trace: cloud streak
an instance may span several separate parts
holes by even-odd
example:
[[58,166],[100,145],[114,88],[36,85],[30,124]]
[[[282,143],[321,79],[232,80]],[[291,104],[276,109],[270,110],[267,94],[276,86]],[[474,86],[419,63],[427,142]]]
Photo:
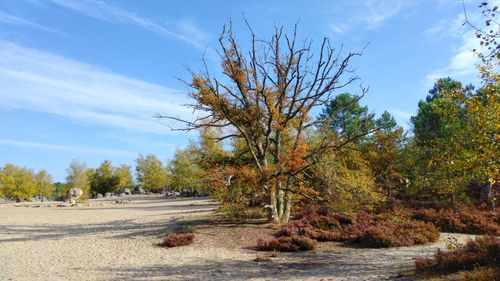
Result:
[[[464,14],[462,13],[447,23],[443,21],[433,28],[424,31],[425,35],[441,34],[441,36],[455,36],[461,38],[460,45],[453,54],[448,64],[444,67],[437,69],[426,76],[425,79],[426,86],[432,85],[438,78],[450,77],[458,79],[470,79],[477,82],[478,78],[472,78],[477,74],[476,64],[480,62],[479,58],[472,51],[474,48],[480,52],[487,52],[486,47],[482,47],[473,30],[468,25],[464,25],[465,19]],[[477,26],[481,26],[484,19],[481,14],[474,1],[465,1],[468,20]],[[495,0],[490,2],[491,7],[500,5],[500,0]]]
[[205,48],[208,36],[192,22],[188,20],[176,21],[166,24],[161,23],[150,18],[128,10],[100,1],[70,0],[49,0],[53,3],[62,7],[73,10],[94,18],[111,23],[124,24],[130,24],[138,26],[157,33],[165,37],[178,39],[191,45],[199,49]]
[[344,22],[334,24],[330,24],[330,28],[334,33],[342,34],[354,28],[358,28],[375,29],[385,24],[389,20],[406,11],[417,3],[415,0],[365,0],[361,1],[354,1],[350,2],[349,7],[344,7],[340,10],[344,13],[345,10],[357,11],[352,15],[350,15],[349,20]]
[[13,147],[30,148],[45,150],[52,150],[68,152],[74,152],[86,154],[106,155],[111,156],[132,156],[136,153],[124,150],[109,149],[95,148],[81,147],[61,145],[31,142],[7,139],[0,139],[0,144]]
[[55,34],[59,35],[68,36],[66,33],[53,29],[44,26],[34,22],[6,13],[2,11],[0,11],[0,22],[6,23],[8,24],[27,27],[32,28],[46,32]]
[[107,126],[137,131],[161,134],[165,134],[171,131],[161,124],[151,115],[162,113],[188,119],[192,118],[192,112],[181,105],[188,102],[187,98],[177,91],[157,85],[115,74],[95,66],[62,57],[43,51],[27,48],[8,41],[0,41],[0,86],[0,107],[29,110],[39,112],[59,115],[77,122],[89,125]]

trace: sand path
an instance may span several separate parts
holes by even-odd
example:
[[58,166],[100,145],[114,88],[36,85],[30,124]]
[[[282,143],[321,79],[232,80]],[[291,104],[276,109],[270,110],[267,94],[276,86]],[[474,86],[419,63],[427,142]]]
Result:
[[[114,201],[104,199],[88,201],[93,206],[69,207],[15,207],[11,204],[0,205],[0,280],[197,280],[390,280],[409,280],[397,277],[411,269],[415,257],[430,255],[439,247],[443,248],[451,234],[443,234],[439,243],[428,246],[387,249],[356,249],[333,243],[321,243],[316,251],[296,254],[282,254],[270,263],[259,263],[251,261],[260,254],[240,246],[254,244],[238,232],[246,230],[236,227],[221,229],[200,229],[196,234],[195,243],[190,246],[168,249],[158,247],[159,236],[173,228],[178,220],[201,215],[208,215],[216,205],[208,199],[165,199],[159,196],[128,196],[129,204],[114,204]],[[452,235],[462,242],[466,240],[467,235]],[[233,241],[238,240],[237,246]]]

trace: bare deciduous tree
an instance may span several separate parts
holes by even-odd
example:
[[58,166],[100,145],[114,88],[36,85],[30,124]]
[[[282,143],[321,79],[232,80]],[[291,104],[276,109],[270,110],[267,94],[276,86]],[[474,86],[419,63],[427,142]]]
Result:
[[224,27],[219,39],[220,49],[219,53],[224,76],[215,77],[210,74],[205,60],[205,70],[198,74],[191,70],[192,82],[185,83],[192,89],[190,95],[194,102],[188,105],[202,116],[192,121],[159,114],[155,117],[172,119],[185,124],[183,128],[176,129],[188,131],[209,128],[222,128],[223,134],[217,137],[217,141],[237,138],[243,140],[252,158],[260,186],[268,196],[274,221],[284,223],[288,221],[292,204],[293,194],[305,195],[308,189],[303,182],[303,172],[315,163],[316,156],[334,149],[339,149],[361,136],[353,136],[347,139],[331,138],[327,133],[314,141],[308,140],[307,131],[316,127],[319,121],[310,118],[311,110],[326,103],[341,89],[351,84],[359,79],[348,66],[354,57],[360,56],[362,52],[352,52],[344,53],[342,47],[338,49],[332,47],[328,39],[324,38],[315,55],[312,49],[313,44],[310,39],[298,44],[296,24],[290,35],[285,34],[282,27],[275,27],[275,32],[270,40],[258,40],[251,27],[247,24],[251,38],[250,48],[247,52],[240,46],[232,31],[231,25]]

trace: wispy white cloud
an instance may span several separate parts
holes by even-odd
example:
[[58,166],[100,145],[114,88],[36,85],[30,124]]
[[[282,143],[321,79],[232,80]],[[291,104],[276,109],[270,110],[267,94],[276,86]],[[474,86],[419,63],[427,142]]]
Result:
[[49,0],[53,3],[66,8],[77,11],[86,15],[106,22],[124,24],[133,24],[154,32],[166,37],[173,38],[183,41],[197,48],[202,49],[206,47],[208,35],[198,27],[191,20],[184,20],[172,21],[169,23],[160,22],[149,17],[144,16],[129,10],[97,0]]
[[333,32],[341,34],[353,28],[375,29],[385,24],[389,20],[399,15],[408,11],[412,7],[418,3],[418,1],[412,0],[360,0],[356,1],[351,1],[348,7],[343,7],[342,12],[345,16],[345,11],[354,11],[354,14],[349,15],[349,19],[343,22],[330,24],[330,28]]
[[42,143],[30,142],[8,139],[0,139],[0,144],[6,146],[28,148],[32,148],[40,150],[51,150],[69,152],[74,152],[87,154],[91,154],[113,156],[133,156],[137,153],[124,150],[111,149],[95,148],[82,147],[72,146],[53,144]]
[[[441,68],[434,70],[425,77],[425,85],[427,88],[435,82],[438,78],[449,77],[457,79],[465,79],[469,82],[478,81],[477,74],[476,64],[480,62],[479,58],[472,51],[474,48],[480,52],[486,52],[485,47],[480,46],[480,42],[476,37],[475,31],[465,23],[465,16],[463,12],[452,19],[442,22],[436,26],[424,32],[424,34],[440,36],[442,38],[452,36],[461,38],[460,43],[453,53],[447,65]],[[469,0],[464,1],[468,21],[477,26],[483,26],[484,19],[481,14],[481,10],[477,8],[478,1]],[[488,1],[491,6],[500,6],[500,0]]]
[[461,36],[463,32],[463,25],[465,20],[463,12],[456,17],[451,19],[444,19],[437,22],[437,23],[423,31],[422,34],[429,40],[435,41],[446,38],[452,37],[456,38]]
[[400,126],[402,126],[405,130],[409,130],[411,127],[411,120],[412,114],[408,112],[402,110],[396,109],[388,109],[387,111],[394,116]]
[[411,118],[412,114],[398,109],[388,109],[388,113],[389,112],[393,115],[399,118],[409,120]]
[[12,25],[23,26],[40,30],[42,31],[60,35],[67,36],[68,36],[66,33],[53,29],[25,19],[0,11],[0,22],[6,23]]
[[138,131],[164,134],[170,131],[151,116],[157,113],[162,113],[189,119],[193,116],[191,111],[181,105],[187,103],[185,95],[174,90],[157,85],[115,74],[95,66],[72,60],[43,51],[28,48],[6,41],[0,41],[0,88],[0,107],[17,108],[59,115],[84,124],[109,126]]
[[476,69],[476,65],[479,61],[478,57],[474,54],[473,49],[480,49],[479,41],[475,37],[474,31],[468,31],[462,35],[461,45],[457,50],[452,56],[447,66],[436,70],[432,72],[425,77],[426,83],[426,87],[433,84],[438,78],[449,77],[455,78],[457,79],[470,78],[477,73]]

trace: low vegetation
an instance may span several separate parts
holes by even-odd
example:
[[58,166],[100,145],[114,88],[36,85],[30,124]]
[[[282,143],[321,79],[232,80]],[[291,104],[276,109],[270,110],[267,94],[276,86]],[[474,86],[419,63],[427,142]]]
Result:
[[234,222],[250,222],[250,221],[262,219],[266,217],[265,211],[261,208],[249,208],[243,204],[233,203],[226,204],[222,204],[217,208],[216,212],[221,215],[223,219]]
[[417,259],[415,263],[418,273],[422,275],[444,275],[452,273],[463,272],[462,276],[457,278],[464,280],[497,280],[500,276],[500,238],[492,236],[485,236],[469,242],[450,251],[444,251],[438,250],[434,257],[430,258],[423,258]]
[[167,248],[189,245],[193,243],[195,235],[191,233],[169,233],[169,234],[165,236],[160,244],[161,247],[169,247]]
[[[439,237],[439,233],[436,227],[430,223],[421,222],[408,218],[394,217],[386,214],[378,215],[374,215],[363,211],[356,213],[338,213],[326,214],[321,210],[318,211],[300,215],[282,227],[279,231],[275,233],[275,238],[268,240],[261,240],[257,241],[256,249],[271,251],[271,250],[282,251],[302,251],[314,249],[314,241],[324,242],[325,241],[332,241],[357,244],[365,247],[378,248],[408,246],[424,244],[436,241]],[[295,247],[289,245],[303,243],[311,247]],[[303,237],[303,241],[298,239]]]
[[438,227],[440,231],[447,232],[475,234],[485,235],[483,234],[500,235],[499,214],[498,210],[496,211],[487,211],[476,208],[472,206],[461,205],[453,208],[442,208],[437,210],[430,208],[413,210],[412,214],[412,218],[418,220],[431,223]]
[[266,251],[292,252],[306,251],[314,249],[316,242],[308,237],[302,236],[295,235],[291,236],[283,236],[278,238],[264,239],[258,239],[256,247],[257,250]]

